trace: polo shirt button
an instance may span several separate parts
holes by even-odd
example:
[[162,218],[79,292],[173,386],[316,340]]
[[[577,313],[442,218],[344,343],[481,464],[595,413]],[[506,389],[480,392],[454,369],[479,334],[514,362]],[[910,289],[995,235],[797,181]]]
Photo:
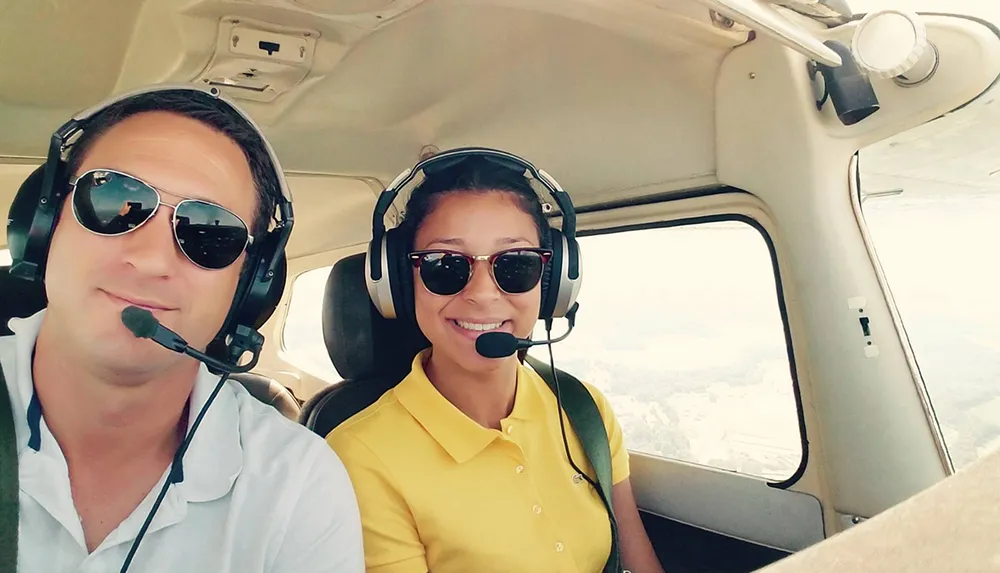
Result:
[[506,429],[506,433],[511,435],[513,428],[512,426],[508,426]]
[[515,469],[516,473],[521,474],[525,469],[523,465],[517,465]]
[[542,510],[541,506],[536,504],[536,505],[533,506],[532,511],[536,514],[541,514]]
[[564,547],[563,543],[559,542],[557,542],[555,546],[556,553],[557,552],[563,552],[564,548]]

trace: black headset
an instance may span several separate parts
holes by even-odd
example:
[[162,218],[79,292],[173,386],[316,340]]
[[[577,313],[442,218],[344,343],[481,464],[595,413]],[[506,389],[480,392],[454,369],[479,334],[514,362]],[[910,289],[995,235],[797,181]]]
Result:
[[[571,198],[549,174],[522,158],[501,150],[477,147],[467,147],[445,151],[424,160],[399,174],[379,196],[373,214],[373,231],[366,258],[365,276],[370,298],[383,317],[390,319],[399,317],[412,318],[414,314],[412,265],[408,257],[406,237],[402,237],[398,227],[386,231],[385,216],[401,190],[421,172],[425,174],[454,165],[469,157],[483,157],[522,174],[531,181],[537,181],[547,190],[558,206],[561,216],[561,229],[549,227],[553,255],[542,277],[542,301],[539,318],[543,319],[563,317],[575,303],[582,281],[581,258],[575,234],[576,217]],[[539,201],[546,205],[540,196]]]
[[175,91],[188,92],[192,98],[202,98],[228,108],[237,114],[258,134],[266,149],[281,192],[276,208],[275,226],[269,230],[264,238],[250,247],[231,307],[220,331],[209,345],[208,353],[221,360],[236,363],[246,349],[259,353],[263,339],[256,331],[270,318],[282,296],[287,272],[287,263],[284,250],[293,226],[291,195],[275,152],[250,116],[222,95],[218,89],[189,84],[153,86],[118,95],[79,113],[59,128],[51,137],[46,162],[29,175],[20,187],[9,211],[7,226],[7,236],[12,262],[9,275],[34,282],[43,282],[48,251],[62,204],[70,190],[67,161],[69,148],[87,128],[92,118],[110,106],[138,96],[156,92]]

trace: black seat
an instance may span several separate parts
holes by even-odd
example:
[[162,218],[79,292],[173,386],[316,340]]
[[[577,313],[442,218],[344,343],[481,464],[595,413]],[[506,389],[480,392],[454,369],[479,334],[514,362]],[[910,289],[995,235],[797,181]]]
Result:
[[12,331],[8,328],[8,323],[11,318],[28,318],[46,306],[47,301],[44,289],[38,284],[13,277],[9,274],[10,266],[0,266],[0,336],[13,335]]
[[[13,335],[7,324],[11,318],[28,318],[47,306],[47,301],[44,289],[40,284],[23,280],[13,277],[9,274],[9,266],[0,266],[0,336]],[[290,391],[275,380],[255,373],[232,374],[230,378],[239,382],[257,399],[272,406],[288,418],[295,420],[299,419],[300,404]]]
[[331,360],[344,380],[322,390],[304,404],[300,418],[302,424],[324,437],[335,427],[351,416],[373,403],[407,375],[413,359],[420,350],[428,347],[429,343],[412,320],[388,320],[383,318],[370,300],[364,278],[365,254],[361,253],[338,261],[330,272],[325,288],[322,319],[324,338]]

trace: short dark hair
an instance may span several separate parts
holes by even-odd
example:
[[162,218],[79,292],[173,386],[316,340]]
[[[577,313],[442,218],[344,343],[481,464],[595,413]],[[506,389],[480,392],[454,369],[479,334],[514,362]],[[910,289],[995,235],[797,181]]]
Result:
[[241,148],[248,162],[254,183],[257,197],[253,220],[249,223],[251,234],[259,241],[267,232],[278,201],[281,196],[280,184],[265,144],[261,136],[249,123],[227,104],[203,93],[189,90],[165,90],[136,95],[116,103],[99,112],[88,120],[87,128],[70,149],[68,157],[68,175],[72,176],[79,168],[85,156],[96,140],[117,124],[132,116],[146,112],[159,111],[175,113],[198,121],[227,136]]
[[512,195],[518,208],[531,217],[536,227],[542,248],[550,248],[551,241],[550,228],[542,209],[541,200],[524,174],[482,157],[469,156],[458,163],[426,175],[425,179],[413,190],[406,204],[403,217],[399,227],[405,240],[408,251],[412,251],[417,231],[445,194],[456,193],[479,193],[500,192]]

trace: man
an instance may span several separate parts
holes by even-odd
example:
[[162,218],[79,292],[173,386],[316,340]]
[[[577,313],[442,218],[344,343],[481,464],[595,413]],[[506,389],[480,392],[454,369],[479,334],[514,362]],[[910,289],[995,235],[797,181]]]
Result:
[[[86,121],[83,134],[69,149],[59,211],[43,265],[48,308],[28,319],[10,321],[14,336],[0,338],[0,357],[14,414],[20,483],[19,572],[119,571],[128,558],[130,571],[283,572],[360,572],[364,569],[360,518],[353,490],[342,464],[321,439],[254,398],[236,382],[226,382],[211,403],[178,467],[170,471],[176,452],[219,381],[201,362],[134,335],[122,322],[122,309],[138,305],[197,349],[205,350],[232,322],[234,300],[267,255],[269,222],[283,199],[283,176],[259,130],[214,93],[193,88],[145,91],[108,106]],[[17,220],[18,198],[12,211],[11,227],[24,223]],[[152,522],[143,525],[155,505]]]

